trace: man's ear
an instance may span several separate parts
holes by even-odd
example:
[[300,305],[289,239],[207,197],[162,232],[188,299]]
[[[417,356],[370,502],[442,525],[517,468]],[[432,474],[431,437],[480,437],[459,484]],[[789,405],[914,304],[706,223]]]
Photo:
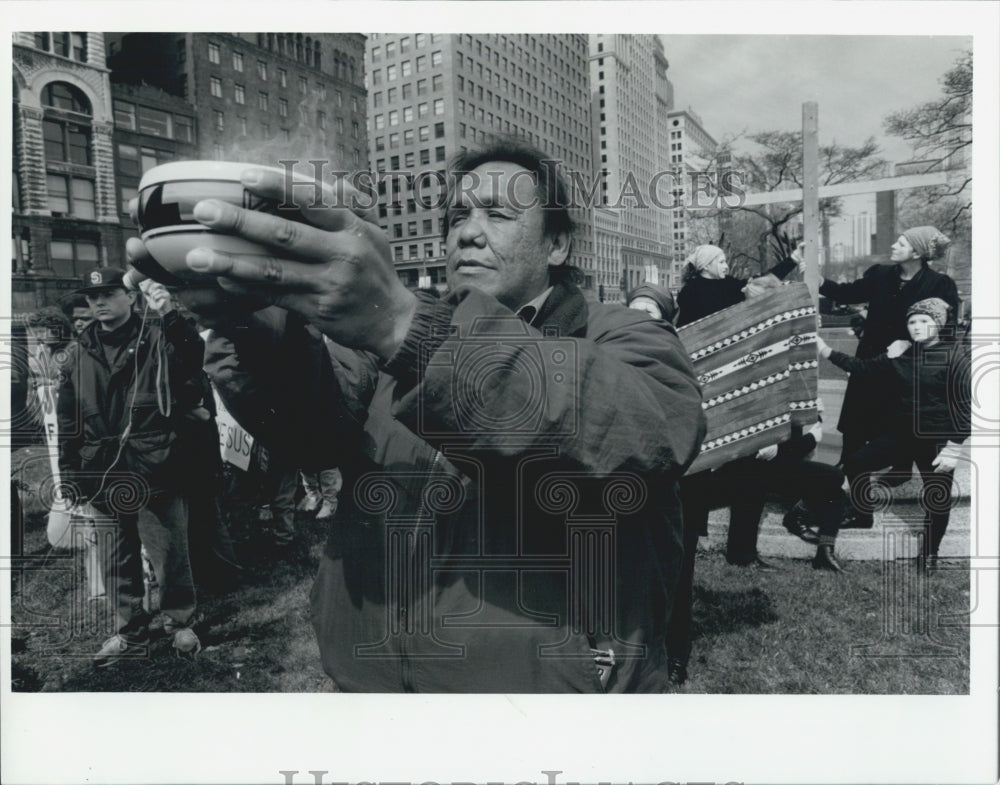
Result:
[[561,232],[557,234],[549,236],[548,240],[550,247],[548,258],[548,262],[549,266],[559,266],[567,262],[570,249],[570,238],[568,233]]

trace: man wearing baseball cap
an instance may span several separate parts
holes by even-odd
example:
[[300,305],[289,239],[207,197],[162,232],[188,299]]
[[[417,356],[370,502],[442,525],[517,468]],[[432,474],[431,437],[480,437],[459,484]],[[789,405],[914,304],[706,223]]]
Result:
[[201,646],[190,625],[196,604],[187,543],[188,508],[180,462],[175,448],[177,419],[188,409],[193,380],[202,368],[203,344],[193,324],[173,309],[169,292],[161,285],[150,282],[145,292],[149,311],[140,318],[133,310],[136,292],[127,290],[127,272],[115,267],[97,267],[84,274],[80,290],[95,317],[72,346],[57,401],[62,476],[77,504],[89,503],[116,521],[114,540],[103,565],[105,583],[117,603],[117,629],[93,659],[100,668],[127,657],[144,656],[148,650],[150,615],[143,606],[144,591],[141,549],[147,539],[160,588],[165,631],[172,636],[176,653],[193,657]]

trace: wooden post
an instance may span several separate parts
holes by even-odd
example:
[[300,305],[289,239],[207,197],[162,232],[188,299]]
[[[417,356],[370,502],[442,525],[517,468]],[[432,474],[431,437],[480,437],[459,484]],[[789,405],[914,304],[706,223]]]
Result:
[[818,154],[818,104],[814,102],[805,102],[802,107],[803,135],[803,229],[805,245],[804,256],[806,265],[804,279],[818,308],[818,291],[820,283],[819,262],[819,189]]

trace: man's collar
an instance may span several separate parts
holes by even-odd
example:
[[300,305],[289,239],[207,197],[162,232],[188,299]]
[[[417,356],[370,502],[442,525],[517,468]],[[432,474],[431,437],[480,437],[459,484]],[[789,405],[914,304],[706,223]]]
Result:
[[538,315],[541,311],[544,304],[553,290],[553,286],[550,286],[535,298],[522,306],[517,311],[517,315],[525,321],[529,325],[533,323]]

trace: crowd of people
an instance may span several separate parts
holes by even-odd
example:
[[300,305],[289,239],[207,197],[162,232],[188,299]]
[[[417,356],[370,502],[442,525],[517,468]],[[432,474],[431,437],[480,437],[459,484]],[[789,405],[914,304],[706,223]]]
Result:
[[[213,230],[266,246],[273,256],[233,255],[205,248],[188,253],[187,265],[208,283],[169,291],[152,280],[143,281],[141,313],[124,271],[101,267],[87,273],[71,313],[58,390],[60,470],[84,502],[117,520],[117,538],[104,566],[118,606],[118,630],[94,658],[106,666],[147,646],[151,616],[144,607],[140,547],[154,543],[164,625],[178,652],[193,657],[201,646],[193,628],[198,574],[238,564],[218,515],[218,457],[213,390],[268,454],[267,517],[278,549],[295,539],[295,506],[331,523],[312,596],[312,617],[324,669],[340,690],[460,692],[659,692],[686,681],[692,645],[692,599],[696,550],[713,506],[731,506],[726,558],[736,569],[773,570],[756,552],[765,499],[776,493],[787,506],[784,527],[817,548],[812,564],[819,570],[842,573],[833,545],[841,528],[872,528],[872,474],[889,466],[902,479],[915,461],[924,481],[928,528],[918,566],[932,567],[947,526],[952,473],[969,430],[968,396],[955,395],[955,384],[968,383],[968,353],[953,331],[958,303],[954,281],[928,266],[943,255],[948,239],[930,226],[907,230],[893,247],[892,258],[849,285],[824,281],[820,293],[839,302],[869,304],[856,358],[832,350],[817,338],[819,354],[851,374],[841,420],[845,450],[837,466],[813,459],[825,424],[794,430],[790,439],[716,469],[687,475],[707,430],[700,387],[677,329],[776,288],[802,264],[801,250],[752,280],[730,277],[724,250],[707,244],[692,252],[677,296],[650,282],[628,293],[628,307],[587,301],[570,262],[574,229],[563,178],[544,154],[516,140],[502,140],[456,158],[444,220],[448,292],[408,290],[397,276],[383,230],[349,205],[314,211],[274,173],[248,167],[243,186],[258,196],[298,205],[299,222],[209,199],[194,206],[194,219]],[[141,478],[145,495],[141,510],[123,509],[109,491],[122,473]],[[126,250],[135,267],[150,270],[144,243],[132,238]],[[40,330],[56,314],[38,314]],[[593,534],[610,519],[614,531]]]

